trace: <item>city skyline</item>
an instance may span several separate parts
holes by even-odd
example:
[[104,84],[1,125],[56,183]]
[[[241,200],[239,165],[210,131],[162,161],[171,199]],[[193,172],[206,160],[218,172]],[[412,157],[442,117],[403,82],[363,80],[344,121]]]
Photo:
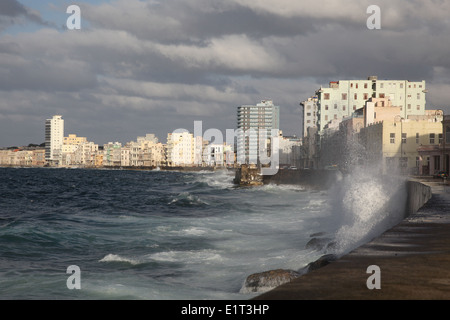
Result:
[[371,30],[366,27],[368,1],[308,1],[294,2],[285,0],[276,2],[236,0],[217,3],[203,0],[181,1],[82,1],[75,3],[81,7],[81,30],[66,30],[67,7],[71,4],[63,1],[4,0],[0,7],[0,147],[44,143],[45,135],[42,125],[48,117],[61,113],[67,119],[66,132],[78,134],[101,145],[111,141],[128,142],[145,133],[154,133],[163,141],[167,134],[178,128],[193,129],[194,121],[203,121],[203,128],[216,128],[222,131],[236,128],[235,111],[238,106],[269,99],[280,106],[280,128],[284,134],[301,136],[303,128],[302,108],[299,103],[309,98],[321,86],[326,87],[330,81],[364,79],[369,75],[376,75],[381,79],[401,79],[427,82],[427,109],[441,109],[448,114],[450,94],[448,23],[447,14],[450,4],[425,1],[419,3],[378,1],[381,12],[381,30]]

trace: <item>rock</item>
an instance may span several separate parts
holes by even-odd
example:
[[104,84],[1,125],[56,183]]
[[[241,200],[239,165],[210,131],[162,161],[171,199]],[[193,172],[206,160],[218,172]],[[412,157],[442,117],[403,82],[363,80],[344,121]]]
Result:
[[253,274],[247,277],[246,281],[240,291],[242,293],[261,293],[266,292],[278,286],[291,281],[296,278],[301,274],[292,270],[278,269]]
[[337,256],[333,254],[327,254],[320,257],[320,258],[315,261],[308,264],[307,267],[307,272],[309,272],[320,268],[327,265],[331,262],[337,259]]
[[336,243],[334,242],[332,238],[328,237],[326,237],[326,233],[322,232],[318,232],[310,235],[311,238],[305,246],[306,249],[311,249],[321,251],[319,250],[329,249],[334,247]]

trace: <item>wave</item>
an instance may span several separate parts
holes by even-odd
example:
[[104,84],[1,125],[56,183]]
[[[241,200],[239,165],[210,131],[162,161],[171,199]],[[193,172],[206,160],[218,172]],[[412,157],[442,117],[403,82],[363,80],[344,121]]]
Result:
[[211,172],[212,171],[200,172],[196,177],[197,182],[206,184],[206,186],[219,189],[227,189],[232,188],[235,186],[233,182],[234,178],[234,172],[227,170],[219,170]]
[[183,192],[179,194],[173,199],[168,203],[169,205],[186,206],[198,206],[209,205],[209,203],[200,199],[199,197],[188,192]]
[[199,250],[177,251],[168,251],[156,253],[146,256],[146,258],[154,261],[163,262],[179,262],[187,264],[207,264],[221,262],[225,259],[216,250],[206,249],[204,250]]
[[137,265],[142,263],[142,261],[136,259],[126,258],[119,255],[113,254],[109,254],[98,261],[100,262],[123,262],[128,263],[132,265]]
[[332,188],[329,193],[333,197],[331,203],[331,207],[338,222],[339,227],[335,235],[335,246],[333,250],[335,254],[342,255],[359,246],[371,240],[401,221],[405,216],[407,194],[405,178],[396,175],[386,176],[379,175],[378,171],[372,171],[365,168],[356,168],[353,172],[347,175]]

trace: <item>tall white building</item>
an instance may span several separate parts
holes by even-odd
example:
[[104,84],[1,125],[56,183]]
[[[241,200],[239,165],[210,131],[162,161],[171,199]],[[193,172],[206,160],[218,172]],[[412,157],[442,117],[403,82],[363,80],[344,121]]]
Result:
[[[426,97],[427,89],[426,91],[425,81],[413,82],[406,80],[380,80],[375,76],[371,76],[364,80],[342,80],[330,82],[328,88],[321,88],[316,92],[318,111],[317,124],[319,131],[323,130],[327,124],[333,120],[342,121],[343,118],[351,116],[353,112],[364,107],[366,102],[371,98],[388,98],[393,107],[400,107],[402,118],[407,119],[409,115],[422,115],[425,111]],[[308,123],[304,123],[304,128],[307,128]],[[306,121],[310,118],[304,117]]]
[[190,166],[194,165],[195,155],[195,140],[193,134],[188,132],[174,132],[172,133],[168,133],[167,142],[167,164],[170,166]]
[[64,121],[61,115],[54,115],[51,119],[47,119],[45,125],[45,157],[47,161],[53,162],[53,164],[57,164],[61,161],[62,153],[62,148],[64,141]]
[[[275,106],[272,100],[264,100],[255,105],[243,105],[237,108],[237,159],[239,163],[255,164],[259,163],[261,155],[265,152],[269,152],[272,133],[272,129],[279,130],[279,106]],[[261,148],[267,149],[262,151]]]

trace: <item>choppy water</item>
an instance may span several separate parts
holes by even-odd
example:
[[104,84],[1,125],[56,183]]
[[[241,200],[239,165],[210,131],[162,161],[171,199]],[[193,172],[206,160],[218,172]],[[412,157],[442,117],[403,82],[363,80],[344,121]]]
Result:
[[[316,192],[305,190],[299,186],[279,186],[269,185],[251,188],[239,188],[231,184],[235,174],[227,171],[190,173],[184,172],[61,169],[26,169],[0,168],[0,299],[248,299],[255,295],[240,292],[246,277],[252,273],[281,268],[299,270],[328,251],[317,248],[305,248],[312,234],[323,233],[331,237],[336,244],[332,249],[333,253],[342,254],[397,222],[402,213],[401,197],[406,196],[401,183],[379,181],[363,174],[343,179],[328,191]],[[68,290],[66,269],[72,265],[79,266],[81,273],[81,290]],[[398,201],[389,201],[394,194]]]

